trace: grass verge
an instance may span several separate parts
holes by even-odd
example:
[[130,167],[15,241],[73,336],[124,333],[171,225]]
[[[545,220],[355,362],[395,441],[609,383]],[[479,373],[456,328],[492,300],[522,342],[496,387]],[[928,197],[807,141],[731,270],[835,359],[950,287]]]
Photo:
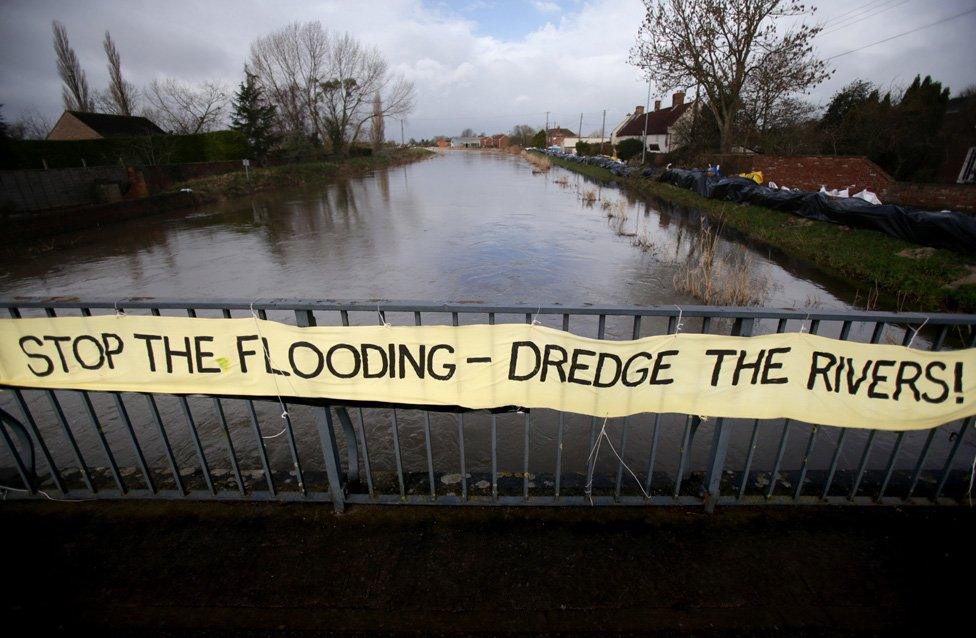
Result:
[[830,275],[844,279],[865,292],[862,305],[870,308],[878,292],[893,297],[896,310],[976,312],[976,283],[955,283],[976,273],[974,259],[949,250],[926,248],[877,232],[810,220],[787,213],[756,206],[711,200],[690,191],[656,181],[639,178],[619,178],[602,168],[551,158],[552,163],[596,179],[615,182],[632,193],[698,209],[712,220],[733,229],[750,240],[780,250],[793,257],[814,265]]
[[417,148],[394,150],[380,155],[315,162],[300,163],[251,169],[249,178],[241,171],[226,174],[193,179],[173,185],[172,192],[189,187],[198,201],[209,201],[292,187],[300,187],[330,180],[339,176],[356,176],[373,170],[410,163],[433,156],[431,151]]

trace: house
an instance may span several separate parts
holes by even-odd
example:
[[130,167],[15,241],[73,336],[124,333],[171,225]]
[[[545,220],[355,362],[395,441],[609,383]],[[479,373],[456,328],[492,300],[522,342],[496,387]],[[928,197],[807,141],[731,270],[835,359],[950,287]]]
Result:
[[451,148],[460,149],[481,148],[481,137],[455,137],[451,139]]
[[449,139],[441,137],[436,138],[436,144],[439,149],[445,149],[449,147],[451,143]]
[[611,142],[615,146],[621,141],[628,139],[636,139],[641,140],[646,133],[647,148],[648,152],[665,153],[674,149],[676,145],[672,136],[676,124],[683,118],[690,117],[694,110],[693,106],[694,102],[684,102],[685,93],[680,91],[673,94],[671,107],[661,108],[661,100],[656,100],[654,104],[654,110],[645,114],[643,105],[635,107],[635,111],[614,128],[611,135]]
[[576,137],[577,134],[568,129],[556,126],[556,127],[547,129],[547,140],[546,147],[554,146],[558,146],[562,147],[565,139],[569,137]]
[[496,134],[491,136],[486,136],[481,138],[481,148],[505,148],[509,146],[509,137],[505,134]]
[[164,131],[151,121],[143,117],[73,111],[65,110],[45,139],[59,141],[90,140],[117,137],[138,137],[150,135],[164,135]]
[[601,143],[608,143],[611,141],[607,138],[595,137],[579,137],[574,136],[563,138],[560,145],[563,151],[567,153],[576,153],[576,144],[581,141],[599,149]]

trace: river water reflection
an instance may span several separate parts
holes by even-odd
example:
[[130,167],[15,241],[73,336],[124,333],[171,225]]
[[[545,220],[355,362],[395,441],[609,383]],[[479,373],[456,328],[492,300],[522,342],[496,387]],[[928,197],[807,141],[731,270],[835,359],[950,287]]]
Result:
[[[702,303],[675,287],[674,280],[698,249],[702,223],[696,212],[639,202],[560,167],[539,175],[518,156],[458,151],[439,154],[432,159],[308,189],[267,194],[111,226],[74,235],[66,248],[0,254],[0,296],[71,296],[110,299],[139,296],[179,299],[333,298],[583,305],[685,305]],[[716,243],[717,257],[743,259],[766,307],[848,308],[856,292],[800,265],[720,236]],[[413,472],[427,468],[421,413],[402,411],[398,415],[404,464]],[[394,458],[389,436],[393,421],[389,410],[372,410],[365,431],[375,469],[391,468]],[[552,472],[555,418],[540,412],[530,434],[532,471]],[[178,402],[161,398],[159,406],[181,464],[192,465],[195,453]],[[485,414],[465,418],[467,471],[484,471],[490,462]],[[433,416],[434,465],[458,465],[458,429],[453,415]],[[499,418],[499,460],[503,469],[520,470],[523,455],[521,418]],[[244,402],[225,401],[235,446],[246,453],[245,468],[260,468]],[[216,466],[226,465],[226,452],[210,402],[196,399],[190,401],[203,432],[207,455]],[[590,418],[570,417],[567,422],[564,462],[579,469],[587,458]],[[108,396],[94,399],[122,463],[134,465],[126,435]],[[643,470],[650,443],[649,428],[632,420],[626,458]],[[151,431],[145,403],[129,397],[134,422],[145,432],[147,456],[164,454]],[[295,407],[294,421],[305,450],[317,449],[314,421],[304,408]],[[683,431],[683,416],[663,419],[661,442],[676,448]],[[765,446],[754,462],[768,463],[783,426],[763,423]],[[288,468],[291,462],[284,437],[266,440],[274,464]],[[262,425],[269,437],[281,428],[275,406],[259,406]],[[750,424],[744,424],[732,444],[733,460],[746,454]],[[100,454],[88,427],[77,424],[79,441],[96,456]],[[786,459],[802,456],[807,434],[791,438]],[[82,414],[77,393],[59,393],[69,414]],[[630,324],[609,322],[608,336],[628,338]],[[55,444],[52,453],[66,466],[73,465],[67,446]],[[28,393],[37,411],[49,410],[49,400],[40,393]],[[838,432],[831,430],[816,453],[829,455]],[[595,336],[595,327],[584,321],[571,327],[574,332]],[[877,437],[878,463],[883,463],[889,437]],[[677,458],[661,458],[661,470],[674,469]],[[0,405],[12,410],[10,393],[3,393]],[[59,437],[53,420],[46,419],[52,440]],[[706,433],[693,454],[706,453]],[[353,323],[376,322],[376,316],[360,316]],[[648,239],[647,251],[634,245],[641,236]],[[558,328],[558,316],[543,321]],[[645,326],[645,335],[664,328]],[[412,321],[412,317],[390,318],[394,322]],[[620,422],[610,428],[619,438]],[[590,190],[596,201],[583,201]],[[844,455],[856,456],[858,445]]]

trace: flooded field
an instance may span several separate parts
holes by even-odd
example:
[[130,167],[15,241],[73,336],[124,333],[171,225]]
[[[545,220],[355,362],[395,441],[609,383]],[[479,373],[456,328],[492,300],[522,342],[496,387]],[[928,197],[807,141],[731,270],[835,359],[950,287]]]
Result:
[[[178,299],[364,299],[578,305],[689,306],[708,301],[804,309],[843,309],[867,295],[780,256],[744,245],[708,226],[695,211],[645,203],[558,167],[540,174],[517,156],[472,152],[447,152],[425,161],[311,189],[270,194],[78,233],[60,250],[42,246],[0,254],[0,296],[74,296],[84,299],[119,299],[132,296]],[[378,478],[395,467],[393,428],[398,432],[405,471],[427,476],[426,416],[417,410],[365,409],[362,430]],[[202,433],[203,450],[212,468],[228,477],[228,456],[217,413],[225,413],[243,471],[261,470],[247,401],[190,398],[187,404]],[[439,475],[460,473],[460,439],[464,436],[465,470],[476,477],[491,469],[488,415],[467,415],[462,430],[455,415],[433,414],[430,423],[432,456]],[[498,416],[498,461],[500,471],[521,472],[527,436],[530,470],[541,477],[554,471],[557,419],[553,413],[533,412],[528,435],[523,415]],[[664,415],[656,428],[648,415],[629,419],[624,456],[635,469],[646,471],[653,437],[658,437],[662,452],[655,470],[674,474],[687,423],[684,416]],[[180,400],[163,397],[156,404],[176,457],[190,480],[198,480],[197,453]],[[78,466],[49,394],[24,392],[61,468]],[[77,392],[55,394],[90,466],[109,467]],[[136,457],[113,396],[93,394],[93,404],[120,464],[135,473]],[[256,403],[257,415],[272,464],[288,478],[293,462],[277,404]],[[897,469],[910,470],[928,432],[917,432],[898,440],[894,433],[877,435],[867,462],[869,468],[884,468],[897,440],[901,444]],[[146,456],[162,468],[164,451],[146,397],[126,396],[124,400]],[[567,471],[584,471],[594,420],[572,416],[565,419],[563,462]],[[290,407],[300,449],[315,452],[301,464],[321,468],[312,408]],[[754,468],[769,467],[781,441],[783,422],[759,424]],[[784,468],[795,468],[809,446],[810,426],[795,424],[785,442]],[[823,470],[830,463],[841,430],[821,427],[810,462]],[[753,422],[742,422],[732,438],[729,463],[740,467],[749,451]],[[860,431],[850,431],[839,455],[844,467],[856,466],[867,439]],[[706,421],[691,442],[690,466],[702,467],[710,442],[711,422]],[[938,467],[952,442],[945,428],[933,439],[929,465]],[[607,338],[630,338],[632,325],[622,319],[607,322]],[[595,338],[596,321],[579,319],[569,329]],[[0,392],[0,407],[19,414],[12,392]],[[664,333],[665,323],[646,321],[641,335]],[[604,471],[614,473],[616,461],[603,449],[599,461]],[[613,440],[623,443],[623,419],[608,425]],[[351,315],[351,323],[376,323],[375,311]],[[412,314],[385,316],[391,324],[413,323]],[[424,323],[448,323],[451,316],[423,316]],[[684,320],[683,330],[700,331],[701,320]],[[903,333],[891,326],[885,340],[899,342]],[[560,328],[560,316],[539,318],[542,323]],[[340,317],[321,313],[320,324],[337,323]],[[730,326],[715,321],[711,332],[730,331]],[[865,326],[855,326],[852,338],[864,339]],[[270,318],[294,323],[294,316],[268,314]],[[12,460],[4,449],[0,463],[11,468]],[[957,458],[972,458],[970,442]],[[762,324],[757,331],[772,331],[776,326]],[[524,321],[522,315],[496,321]],[[449,480],[437,488],[456,489]]]

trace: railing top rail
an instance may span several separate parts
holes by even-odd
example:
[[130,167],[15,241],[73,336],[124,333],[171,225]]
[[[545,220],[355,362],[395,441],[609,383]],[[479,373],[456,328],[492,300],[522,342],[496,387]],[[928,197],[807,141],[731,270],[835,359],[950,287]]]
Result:
[[531,304],[497,304],[480,301],[442,302],[376,299],[360,300],[263,298],[252,300],[230,299],[178,299],[143,297],[132,297],[115,299],[56,296],[0,298],[0,308],[133,309],[183,310],[189,308],[201,310],[285,310],[362,311],[460,313],[605,315],[675,317],[721,317],[737,319],[770,319],[834,321],[860,321],[916,324],[926,322],[930,325],[976,325],[976,314],[933,313],[841,310],[814,310],[690,305],[646,306]]

